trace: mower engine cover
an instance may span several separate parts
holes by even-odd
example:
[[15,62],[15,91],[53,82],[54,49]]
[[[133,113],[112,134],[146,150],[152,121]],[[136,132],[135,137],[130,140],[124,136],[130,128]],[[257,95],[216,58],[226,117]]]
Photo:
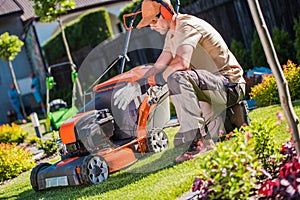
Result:
[[80,114],[73,117],[68,120],[61,126],[60,131],[60,136],[62,143],[66,145],[67,152],[64,153],[67,155],[71,155],[83,153],[84,154],[88,152],[92,153],[100,151],[115,146],[110,140],[110,138],[113,134],[114,128],[114,123],[113,116],[109,113],[108,109],[103,109],[101,110],[95,110]]

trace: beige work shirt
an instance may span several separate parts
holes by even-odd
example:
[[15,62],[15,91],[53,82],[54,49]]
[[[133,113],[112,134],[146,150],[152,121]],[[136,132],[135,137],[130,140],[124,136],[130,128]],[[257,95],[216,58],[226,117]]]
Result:
[[240,65],[230,50],[220,34],[213,28],[210,24],[203,20],[193,16],[184,14],[178,14],[176,21],[176,26],[175,31],[171,30],[167,32],[164,48],[164,50],[172,53],[173,57],[175,57],[177,49],[180,45],[186,44],[194,46],[194,51],[190,63],[190,67],[194,69],[203,69],[215,74],[221,73],[224,76],[229,78],[232,82],[239,83],[244,83],[243,75],[243,71]]

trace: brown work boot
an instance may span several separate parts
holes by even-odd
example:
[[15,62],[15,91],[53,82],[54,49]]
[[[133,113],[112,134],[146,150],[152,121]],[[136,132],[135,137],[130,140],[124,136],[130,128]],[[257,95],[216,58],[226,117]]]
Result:
[[190,160],[212,149],[215,144],[214,143],[212,139],[205,139],[205,138],[201,140],[195,139],[192,143],[187,151],[181,155],[176,158],[175,161],[177,163],[181,163],[185,161]]

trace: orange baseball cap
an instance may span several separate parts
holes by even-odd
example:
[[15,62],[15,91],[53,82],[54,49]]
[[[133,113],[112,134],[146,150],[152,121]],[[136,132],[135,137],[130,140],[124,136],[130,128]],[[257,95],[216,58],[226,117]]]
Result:
[[[152,24],[151,23],[161,11],[161,4],[155,1],[149,0],[144,0],[142,4],[142,9],[141,7],[142,15],[142,19],[137,26],[138,29],[146,26],[150,24]],[[171,5],[169,0],[161,0],[163,1],[170,5]]]

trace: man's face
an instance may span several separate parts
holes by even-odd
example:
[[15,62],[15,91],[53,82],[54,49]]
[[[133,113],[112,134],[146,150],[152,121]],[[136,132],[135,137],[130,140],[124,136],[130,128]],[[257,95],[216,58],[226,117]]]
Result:
[[162,35],[166,34],[169,29],[169,25],[168,21],[164,19],[162,15],[160,15],[155,18],[157,19],[154,19],[150,25],[150,27],[151,29],[156,31],[160,33]]

